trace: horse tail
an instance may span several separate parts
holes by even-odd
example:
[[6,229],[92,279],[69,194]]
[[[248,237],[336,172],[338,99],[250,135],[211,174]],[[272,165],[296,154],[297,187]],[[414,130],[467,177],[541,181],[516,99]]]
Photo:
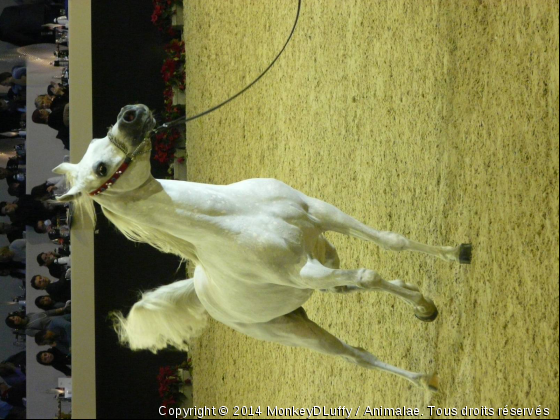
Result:
[[141,300],[134,305],[126,318],[119,312],[113,314],[114,327],[119,337],[120,342],[134,350],[147,349],[155,353],[159,350],[172,346],[178,349],[188,351],[189,347],[189,341],[199,336],[207,323],[207,313],[197,297],[192,278],[163,286],[143,294]]

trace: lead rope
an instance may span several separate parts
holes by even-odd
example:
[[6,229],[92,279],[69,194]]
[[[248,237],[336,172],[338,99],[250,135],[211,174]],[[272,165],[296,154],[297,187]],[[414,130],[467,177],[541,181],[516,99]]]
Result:
[[199,114],[188,118],[185,116],[164,124],[152,131],[156,133],[161,130],[170,128],[176,125],[194,120],[210,113],[218,109],[237,98],[248,90],[262,78],[273,66],[283,53],[292,38],[298,23],[301,9],[302,0],[298,0],[297,12],[294,24],[287,40],[281,50],[270,64],[259,76],[243,89],[228,99],[221,103]]

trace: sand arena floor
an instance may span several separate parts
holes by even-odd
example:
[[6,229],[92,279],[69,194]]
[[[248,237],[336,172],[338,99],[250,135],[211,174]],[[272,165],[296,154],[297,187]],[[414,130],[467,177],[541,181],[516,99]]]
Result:
[[[424,255],[386,252],[372,244],[334,234],[327,234],[339,251],[343,268],[373,267],[387,279],[399,278],[416,284],[439,306],[440,316],[432,325],[419,322],[404,304],[390,295],[371,293],[343,296],[317,293],[305,306],[310,318],[350,344],[366,348],[383,361],[416,371],[437,371],[441,377],[439,394],[428,394],[389,374],[365,370],[328,356],[253,340],[213,322],[193,353],[196,406],[207,406],[354,407],[419,407],[424,418],[430,418],[429,405],[445,408],[549,407],[551,418],[558,417],[559,392],[559,254],[558,221],[559,111],[558,0],[514,1],[417,1],[303,0],[300,22],[291,43],[274,68],[246,94],[220,110],[188,124],[188,178],[196,182],[226,184],[253,177],[275,177],[309,195],[326,200],[374,228],[399,232],[419,241],[434,244],[474,243],[474,260],[471,266],[450,265]],[[192,115],[215,105],[243,88],[266,68],[285,42],[295,18],[297,0],[185,0],[187,67],[187,114]]]

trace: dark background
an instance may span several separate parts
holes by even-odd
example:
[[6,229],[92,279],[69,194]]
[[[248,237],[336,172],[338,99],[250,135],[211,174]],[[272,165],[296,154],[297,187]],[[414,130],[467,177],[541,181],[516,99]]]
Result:
[[[185,353],[167,351],[157,355],[147,352],[133,352],[118,345],[116,335],[107,319],[108,312],[121,309],[126,313],[137,300],[139,291],[153,288],[185,277],[184,265],[178,270],[180,262],[178,257],[162,254],[146,244],[137,244],[128,240],[111,225],[102,214],[98,214],[97,232],[95,236],[95,278],[97,418],[160,418],[158,411],[161,401],[158,392],[157,376],[160,366],[180,364],[185,358]],[[93,126],[94,136],[100,138],[106,135],[108,126],[114,123],[122,106],[133,103],[143,103],[156,111],[163,109],[163,83],[160,72],[164,57],[164,40],[151,21],[153,6],[151,0],[97,0],[92,3]],[[166,168],[154,167],[153,172],[156,177],[162,177]]]

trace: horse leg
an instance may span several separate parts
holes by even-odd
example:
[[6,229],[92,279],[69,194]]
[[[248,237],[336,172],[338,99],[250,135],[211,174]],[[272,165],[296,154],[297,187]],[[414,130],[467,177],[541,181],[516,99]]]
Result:
[[364,349],[350,346],[337,338],[307,318],[304,308],[300,308],[288,314],[272,320],[266,323],[252,324],[236,324],[233,328],[240,332],[257,339],[281,344],[293,347],[304,347],[324,354],[340,357],[347,361],[369,369],[374,369],[388,372],[406,379],[415,385],[433,391],[437,391],[437,376],[412,372],[382,362]]
[[386,231],[378,231],[358,221],[330,204],[314,198],[307,197],[306,201],[309,206],[309,214],[318,221],[319,226],[325,231],[330,230],[338,232],[347,235],[356,237],[368,241],[372,241],[385,249],[396,251],[402,251],[406,250],[424,253],[438,257],[446,261],[466,263],[470,263],[471,259],[471,244],[465,244],[455,247],[433,246],[422,244],[411,240],[397,233]]
[[301,269],[300,274],[302,280],[305,286],[312,289],[328,289],[342,293],[346,293],[361,290],[371,290],[388,292],[398,297],[406,303],[412,306],[416,317],[421,320],[427,322],[433,321],[437,317],[438,313],[437,309],[432,300],[423,296],[417,287],[403,282],[401,280],[387,281],[382,278],[377,272],[367,269],[351,270],[333,269],[326,267],[316,260],[309,259],[305,266]]

